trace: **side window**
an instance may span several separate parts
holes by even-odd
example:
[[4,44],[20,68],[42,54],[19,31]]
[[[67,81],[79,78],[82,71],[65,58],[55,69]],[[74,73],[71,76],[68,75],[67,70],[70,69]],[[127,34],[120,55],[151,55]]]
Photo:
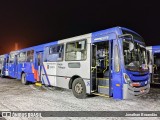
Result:
[[9,63],[13,63],[14,62],[15,54],[13,53],[12,52],[9,56]]
[[19,52],[18,58],[18,62],[25,62],[26,60],[26,52],[21,52],[20,54]]
[[37,58],[38,66],[42,65],[43,61],[42,63],[43,54],[42,53],[38,53],[38,54]]
[[7,57],[6,59],[6,63],[9,63],[9,58]]
[[86,45],[86,43],[87,45],[86,40],[82,40],[78,41],[72,42],[66,44],[66,50],[65,57],[67,61],[71,61],[82,60],[86,60],[87,56]]
[[27,62],[33,62],[34,50],[29,50],[31,51],[27,51]]
[[48,52],[48,53],[45,57],[45,61],[48,62],[55,62],[62,61],[63,60],[64,52],[64,45],[62,44],[63,45],[58,45],[54,46],[56,45],[48,47],[45,48],[45,52],[49,51]]
[[115,72],[119,72],[120,70],[120,64],[119,61],[120,63],[119,58],[119,50],[117,44],[114,48],[114,66]]

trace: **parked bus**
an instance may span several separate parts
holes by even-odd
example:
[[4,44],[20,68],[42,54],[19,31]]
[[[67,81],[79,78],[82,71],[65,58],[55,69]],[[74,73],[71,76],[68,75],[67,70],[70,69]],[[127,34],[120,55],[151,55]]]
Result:
[[1,77],[8,76],[8,54],[3,54],[5,55],[0,55],[0,75]]
[[13,78],[15,78],[22,81],[23,84],[28,84],[29,82],[33,82],[32,83],[40,81],[39,77],[38,70],[40,71],[40,62],[42,61],[43,47],[44,49],[43,45],[38,45],[40,46],[29,47],[31,48],[26,48],[21,50],[15,51],[10,52],[9,57],[9,66],[8,64],[9,72],[9,76]]
[[160,46],[148,46],[147,49],[149,51],[148,55],[149,53],[149,59],[148,57],[149,63],[149,65],[151,77],[151,83],[156,84],[160,84]]
[[116,27],[104,30],[83,35],[62,40],[56,41],[39,46],[28,48],[22,50],[11,52],[9,56],[9,75],[14,78],[21,79],[23,84],[27,84],[29,82],[40,82],[45,85],[59,87],[63,88],[72,89],[74,96],[78,98],[85,98],[87,95],[92,94],[103,96],[113,97],[115,99],[131,99],[137,96],[140,96],[149,92],[150,88],[150,79],[149,70],[147,64],[147,53],[145,43],[143,39],[140,35],[133,31],[126,28],[120,27]]
[[104,30],[83,35],[62,40],[56,41],[51,43],[45,44],[44,51],[43,61],[41,74],[41,78],[42,84],[70,89],[72,89],[74,96],[78,98],[85,98],[87,94],[94,94],[102,96],[111,96],[115,99],[129,99],[148,93],[150,88],[150,82],[149,70],[147,64],[147,52],[145,47],[145,43],[143,39],[140,35],[133,31],[125,28],[119,27],[116,27]]

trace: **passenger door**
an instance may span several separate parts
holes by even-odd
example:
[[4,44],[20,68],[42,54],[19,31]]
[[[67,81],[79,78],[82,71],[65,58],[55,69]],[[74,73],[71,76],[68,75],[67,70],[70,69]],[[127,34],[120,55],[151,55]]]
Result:
[[97,57],[97,46],[95,44],[91,44],[91,62],[92,60],[91,65],[91,88],[92,92],[97,91],[97,85],[98,87],[97,82],[97,67],[96,63]]
[[111,67],[111,62],[109,61],[113,60],[111,58],[112,54],[111,49],[111,41],[101,41],[99,42],[95,42],[95,43],[90,46],[92,46],[91,53],[91,84],[92,93],[94,94],[106,96],[110,96],[111,88],[111,73],[110,75]]
[[35,62],[36,66],[37,67],[35,67],[37,71],[36,77],[36,81],[39,82],[41,77],[41,72],[43,60],[43,52],[37,52],[36,55],[36,64]]

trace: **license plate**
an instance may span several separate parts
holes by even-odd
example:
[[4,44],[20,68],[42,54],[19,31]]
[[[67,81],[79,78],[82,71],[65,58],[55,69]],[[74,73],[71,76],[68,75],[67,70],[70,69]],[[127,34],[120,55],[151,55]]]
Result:
[[140,91],[142,93],[144,93],[144,88],[141,88]]

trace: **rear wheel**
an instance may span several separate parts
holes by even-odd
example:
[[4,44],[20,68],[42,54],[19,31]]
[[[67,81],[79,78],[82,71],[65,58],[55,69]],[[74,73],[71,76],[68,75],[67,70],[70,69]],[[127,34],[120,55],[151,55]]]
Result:
[[75,97],[81,99],[85,98],[87,96],[86,93],[86,87],[84,82],[81,78],[77,78],[73,81],[72,86],[72,91]]
[[28,81],[26,79],[26,74],[24,72],[21,77],[21,80],[22,84],[27,85],[28,83]]

